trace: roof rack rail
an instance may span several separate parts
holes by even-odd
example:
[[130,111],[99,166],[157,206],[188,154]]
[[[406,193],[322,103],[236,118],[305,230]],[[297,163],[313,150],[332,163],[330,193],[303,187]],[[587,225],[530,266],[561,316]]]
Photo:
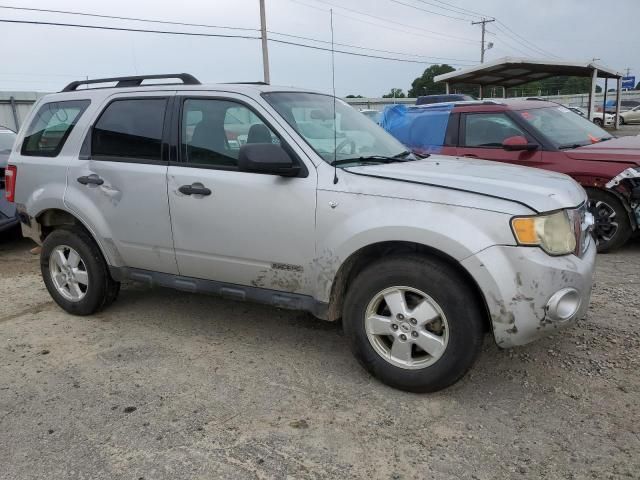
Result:
[[200,81],[190,74],[184,73],[179,73],[177,74],[169,74],[147,75],[119,77],[74,81],[65,86],[62,92],[76,91],[79,86],[84,85],[96,84],[113,82],[117,82],[114,88],[127,87],[136,87],[141,85],[144,80],[157,79],[180,79],[184,85],[201,85]]
[[247,85],[268,85],[270,84],[263,81],[240,81],[238,82],[224,82],[224,84],[228,84]]

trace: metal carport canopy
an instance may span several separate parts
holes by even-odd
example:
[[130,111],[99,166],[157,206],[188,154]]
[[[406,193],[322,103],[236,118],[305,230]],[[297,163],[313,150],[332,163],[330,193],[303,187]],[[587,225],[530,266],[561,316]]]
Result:
[[618,125],[620,96],[622,74],[614,69],[592,62],[572,62],[514,57],[505,57],[476,66],[436,76],[434,82],[446,82],[446,88],[448,94],[450,84],[465,83],[479,85],[482,93],[482,87],[490,85],[510,88],[551,77],[560,76],[590,77],[592,81],[589,115],[591,118],[591,112],[596,89],[597,78],[616,79],[618,83],[617,88],[616,129]]

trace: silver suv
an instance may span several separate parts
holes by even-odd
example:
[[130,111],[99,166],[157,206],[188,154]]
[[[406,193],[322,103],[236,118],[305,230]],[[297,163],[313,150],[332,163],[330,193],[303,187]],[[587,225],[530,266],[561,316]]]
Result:
[[[588,310],[595,256],[584,190],[568,176],[535,169],[434,155],[417,159],[382,129],[342,101],[323,94],[257,84],[202,85],[188,74],[75,81],[62,91],[39,100],[19,133],[7,170],[7,197],[15,202],[24,233],[42,245],[41,270],[48,292],[66,312],[89,315],[114,302],[123,279],[312,312],[318,318],[341,322],[354,353],[366,369],[387,384],[411,391],[435,391],[460,380],[478,355],[485,333],[490,331],[501,348],[522,345],[572,323]],[[164,79],[176,79],[178,83],[157,84]]]

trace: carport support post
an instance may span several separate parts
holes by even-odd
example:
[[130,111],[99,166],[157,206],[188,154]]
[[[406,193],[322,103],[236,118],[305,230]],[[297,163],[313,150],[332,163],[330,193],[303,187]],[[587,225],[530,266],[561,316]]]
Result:
[[19,122],[16,104],[14,96],[10,96],[10,103],[16,132],[18,131],[20,127]]
[[598,69],[594,67],[592,74],[591,89],[590,87],[589,101],[588,120],[593,121],[593,111],[595,108],[595,98],[597,82],[598,74]]
[[445,87],[447,96],[449,93],[450,95],[450,87],[449,82],[445,82]]
[[620,113],[621,101],[622,81],[622,77],[617,77],[617,86],[616,105],[614,122],[615,130],[619,129],[620,123]]
[[483,86],[481,85],[479,85],[479,98],[481,101],[484,97],[483,96]]
[[608,81],[608,77],[605,78],[604,97],[603,102],[602,123],[603,128],[606,124],[606,105],[607,97]]

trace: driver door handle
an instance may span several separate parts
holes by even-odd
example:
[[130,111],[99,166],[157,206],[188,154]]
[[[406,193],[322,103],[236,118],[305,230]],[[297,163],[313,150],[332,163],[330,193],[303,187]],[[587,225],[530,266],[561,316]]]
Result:
[[204,186],[196,184],[190,185],[183,185],[178,189],[182,194],[187,195],[199,195],[206,196],[211,195],[212,191]]
[[97,175],[95,174],[90,174],[92,175],[78,177],[77,180],[80,184],[85,185],[95,185],[99,186],[104,184],[104,180]]

